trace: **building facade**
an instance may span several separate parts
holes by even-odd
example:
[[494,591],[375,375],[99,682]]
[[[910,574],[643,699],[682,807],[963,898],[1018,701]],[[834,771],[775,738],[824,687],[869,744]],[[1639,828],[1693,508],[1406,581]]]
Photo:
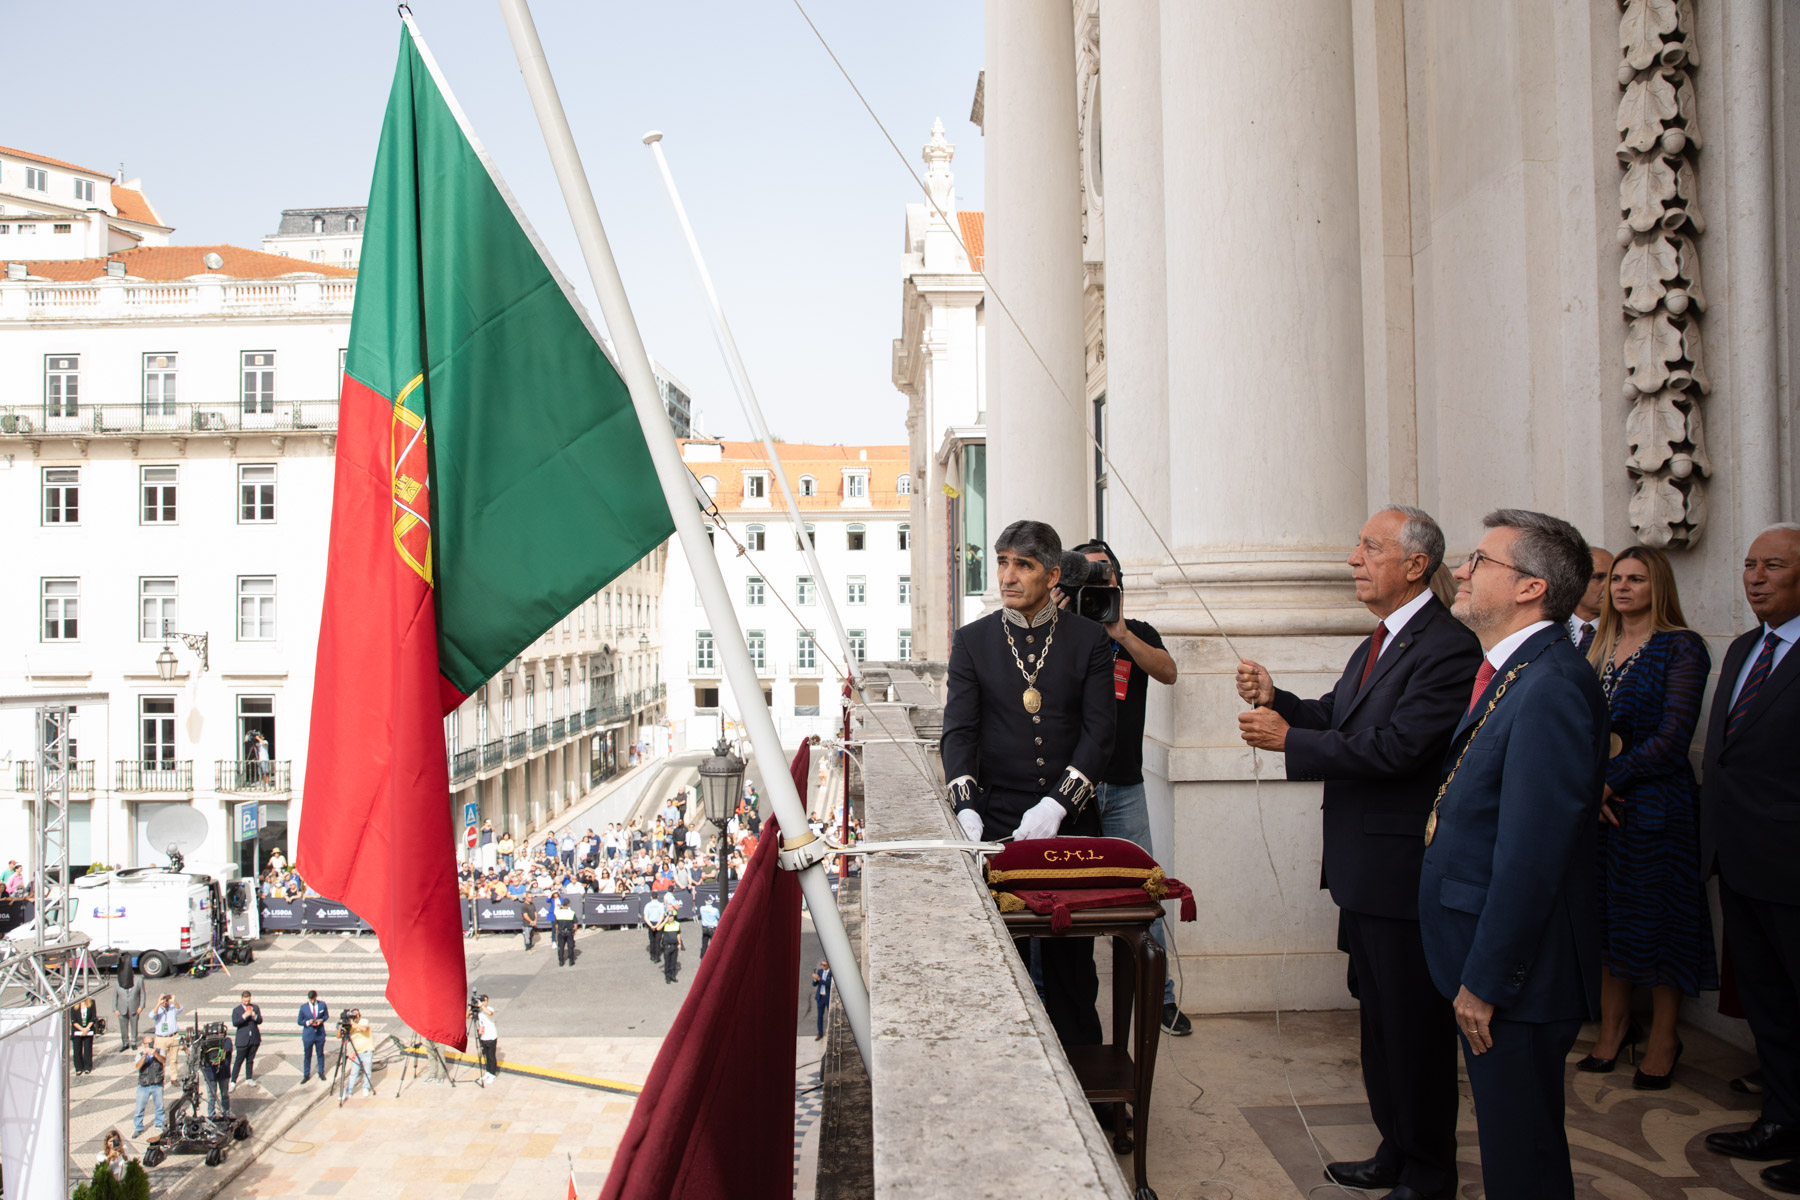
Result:
[[[691,439],[682,443],[683,457],[731,533],[711,527],[712,551],[720,566],[783,743],[839,729],[844,657],[820,603],[824,588],[830,588],[857,660],[912,658],[912,477],[905,446],[776,445],[825,577],[816,579],[806,564],[761,443]],[[723,678],[715,633],[700,601],[691,570],[681,553],[671,555],[665,588],[664,637],[670,653],[671,688],[667,712],[675,749],[710,747],[721,732],[721,722],[741,719],[740,702]]]
[[89,258],[138,247],[167,245],[171,231],[143,193],[141,180],[116,181],[111,174],[28,152],[0,146],[0,261],[59,260]]
[[314,263],[328,264],[350,270],[357,269],[367,210],[366,206],[283,209],[277,231],[263,238],[262,248],[265,252]]
[[981,612],[986,580],[986,307],[982,267],[984,213],[957,211],[951,163],[955,153],[939,120],[922,152],[930,201],[905,205],[901,334],[893,343],[892,380],[908,401],[907,424],[911,474],[920,484],[911,491],[911,523],[922,535],[912,543],[914,589],[912,627],[919,657],[947,658],[954,629]]
[[[332,264],[231,246],[143,246],[82,258],[83,239],[30,242],[38,251],[62,245],[65,256],[6,260],[0,284],[0,509],[10,530],[15,584],[0,593],[0,694],[106,692],[108,704],[80,708],[72,725],[77,769],[69,850],[74,864],[145,865],[164,858],[145,836],[149,820],[169,806],[189,806],[205,815],[209,834],[190,862],[249,871],[278,847],[290,856],[303,812],[312,688],[330,525],[339,388],[354,299],[355,273]],[[660,605],[666,547],[643,559],[551,629],[445,721],[455,815],[473,801],[479,817],[523,831],[551,819],[631,760],[636,743],[662,744]],[[30,712],[0,712],[0,840],[24,860],[32,839],[38,730]],[[233,806],[247,800],[265,805],[261,838],[240,844],[231,839]],[[16,161],[53,161],[0,150],[0,182],[11,184]],[[167,644],[178,662],[167,680],[156,662]]]
[[[1167,635],[1183,674],[1174,689],[1153,688],[1145,759],[1159,856],[1199,894],[1204,923],[1182,936],[1190,1009],[1347,1004],[1330,900],[1317,890],[1319,785],[1287,782],[1278,756],[1251,754],[1236,736],[1233,650],[1265,663],[1287,688],[1321,694],[1373,622],[1354,600],[1344,558],[1367,511],[1390,502],[1419,503],[1439,517],[1456,556],[1477,542],[1483,512],[1507,504],[1565,515],[1597,545],[1658,544],[1673,554],[1687,616],[1715,650],[1750,624],[1737,564],[1755,531],[1795,512],[1792,334],[1800,317],[1800,246],[1782,234],[1798,217],[1800,23],[1783,3],[1516,0],[1467,6],[1388,0],[1221,6],[1166,0],[989,1],[979,119],[985,136],[988,300],[988,536],[1018,516],[1048,518],[1066,537],[1103,531],[1128,565],[1127,609]],[[1019,325],[994,312],[997,293]]]

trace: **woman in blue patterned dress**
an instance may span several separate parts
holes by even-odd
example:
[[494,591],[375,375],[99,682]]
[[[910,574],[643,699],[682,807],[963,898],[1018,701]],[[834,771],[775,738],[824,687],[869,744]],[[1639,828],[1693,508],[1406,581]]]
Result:
[[1598,902],[1602,943],[1602,1018],[1594,1051],[1577,1065],[1585,1071],[1610,1071],[1622,1045],[1634,1044],[1640,1036],[1629,1015],[1633,987],[1652,988],[1653,1022],[1634,1087],[1659,1090],[1668,1087],[1682,1048],[1675,1027],[1680,998],[1718,987],[1710,914],[1700,873],[1698,788],[1689,757],[1710,664],[1710,655],[1701,637],[1686,627],[1668,557],[1654,548],[1635,546],[1620,553],[1613,565],[1600,622],[1589,653],[1608,700],[1612,735],[1598,852]]

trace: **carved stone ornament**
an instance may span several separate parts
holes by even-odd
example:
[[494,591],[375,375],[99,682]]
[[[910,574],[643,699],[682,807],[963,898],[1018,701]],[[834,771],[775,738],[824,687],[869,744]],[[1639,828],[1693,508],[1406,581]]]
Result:
[[1629,453],[1625,464],[1637,486],[1627,512],[1643,544],[1684,549],[1698,543],[1706,519],[1704,481],[1713,471],[1705,446],[1701,403],[1713,389],[1705,368],[1701,324],[1706,307],[1697,242],[1704,229],[1694,157],[1701,143],[1691,69],[1698,65],[1693,0],[1621,0],[1618,130],[1621,140],[1616,152],[1624,172],[1620,185],[1620,283],[1628,328],[1624,344],[1626,427]]

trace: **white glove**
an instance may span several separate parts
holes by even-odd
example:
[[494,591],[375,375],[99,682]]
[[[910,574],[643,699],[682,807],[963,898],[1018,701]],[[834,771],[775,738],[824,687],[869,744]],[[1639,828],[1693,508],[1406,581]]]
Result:
[[1055,837],[1062,822],[1067,814],[1063,806],[1056,799],[1045,797],[1024,814],[1019,825],[1012,835],[1014,841],[1034,840]]
[[979,813],[972,809],[962,809],[955,814],[958,823],[968,839],[972,841],[979,842],[983,840],[983,822]]

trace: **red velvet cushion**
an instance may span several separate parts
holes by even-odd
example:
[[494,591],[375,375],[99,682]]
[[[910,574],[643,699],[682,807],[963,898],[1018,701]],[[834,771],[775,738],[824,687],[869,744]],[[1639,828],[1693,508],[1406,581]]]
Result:
[[1040,913],[1053,912],[1065,929],[1069,909],[1137,903],[1145,898],[1158,901],[1173,897],[1182,900],[1181,920],[1195,920],[1195,907],[1191,891],[1177,880],[1167,878],[1152,856],[1129,840],[1100,837],[1061,837],[1013,842],[987,862],[988,885],[1003,912],[1029,908]]

